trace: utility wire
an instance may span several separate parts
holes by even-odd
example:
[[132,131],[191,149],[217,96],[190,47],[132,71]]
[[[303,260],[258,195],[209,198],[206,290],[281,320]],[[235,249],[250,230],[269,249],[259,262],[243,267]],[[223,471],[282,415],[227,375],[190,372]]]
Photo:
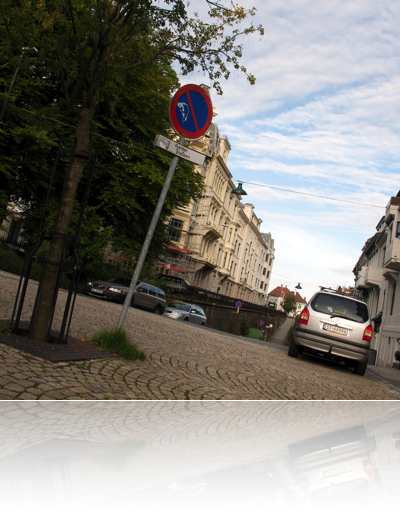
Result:
[[[345,200],[325,196],[317,195],[312,194],[298,191],[271,186],[259,183],[250,182],[244,181],[239,181],[245,184],[259,186],[269,188],[273,190],[283,191],[317,198],[330,200],[342,202],[350,204],[366,206],[371,207],[381,208],[385,208],[385,206],[381,206],[357,202]],[[239,180],[234,180],[237,181]]]

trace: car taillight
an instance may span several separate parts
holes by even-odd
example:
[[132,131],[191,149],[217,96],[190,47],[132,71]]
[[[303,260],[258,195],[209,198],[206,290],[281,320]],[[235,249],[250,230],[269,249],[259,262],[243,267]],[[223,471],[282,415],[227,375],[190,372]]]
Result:
[[373,330],[371,325],[370,325],[365,328],[362,340],[365,341],[370,341],[372,337]]
[[307,493],[309,489],[309,482],[307,476],[304,476],[300,478],[300,486],[304,493]]
[[302,312],[300,318],[300,324],[304,324],[306,325],[308,324],[309,316],[310,316],[309,312],[307,308],[305,308]]
[[373,475],[372,474],[372,464],[370,460],[365,460],[364,462],[363,460],[363,465],[365,473],[369,476]]

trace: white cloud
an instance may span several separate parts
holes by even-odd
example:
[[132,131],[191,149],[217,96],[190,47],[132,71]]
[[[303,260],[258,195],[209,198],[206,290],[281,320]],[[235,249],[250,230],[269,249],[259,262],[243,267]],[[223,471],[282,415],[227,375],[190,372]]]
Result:
[[[223,85],[223,97],[212,95],[218,116],[215,121],[232,144],[228,165],[234,179],[241,179],[248,194],[245,201],[254,203],[256,214],[263,219],[262,231],[271,231],[277,251],[270,289],[283,282],[293,289],[299,280],[309,298],[319,285],[342,285],[353,281],[352,271],[366,239],[374,234],[376,225],[383,214],[389,197],[396,194],[400,187],[400,1],[389,0],[239,0],[239,4],[259,9],[254,24],[262,23],[266,31],[262,40],[256,34],[243,38],[244,52],[242,62],[257,77],[256,86],[250,86],[242,74],[233,71],[230,80]],[[383,207],[377,208],[315,198],[310,195],[318,195]],[[249,183],[257,183],[306,193],[310,196],[275,190]],[[186,80],[197,83],[208,82],[201,73],[196,73]]]

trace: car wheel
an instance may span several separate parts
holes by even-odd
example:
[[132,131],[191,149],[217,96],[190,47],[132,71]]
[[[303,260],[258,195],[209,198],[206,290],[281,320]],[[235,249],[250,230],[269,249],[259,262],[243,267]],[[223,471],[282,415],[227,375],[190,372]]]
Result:
[[201,326],[205,326],[205,322],[202,322]]
[[189,318],[187,317],[185,317],[184,320],[184,322],[189,322]]
[[154,309],[154,313],[158,315],[161,315],[162,314],[162,310],[161,306],[157,305]]
[[367,358],[364,362],[356,363],[354,367],[354,373],[358,375],[362,376],[365,374],[367,366],[368,360]]
[[288,356],[292,357],[297,358],[299,353],[299,347],[295,343],[293,337],[290,342],[288,353]]

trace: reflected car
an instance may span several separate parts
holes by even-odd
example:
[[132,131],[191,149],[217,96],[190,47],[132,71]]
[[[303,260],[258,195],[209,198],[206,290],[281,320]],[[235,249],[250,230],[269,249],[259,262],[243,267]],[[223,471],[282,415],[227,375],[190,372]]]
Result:
[[295,323],[294,331],[287,355],[295,358],[303,352],[342,362],[354,369],[355,374],[364,375],[366,371],[371,340],[373,332],[368,307],[363,301],[325,289],[316,293],[301,313],[299,321]]
[[168,303],[164,311],[164,316],[171,319],[176,320],[198,324],[202,326],[205,326],[207,318],[205,313],[203,309],[197,305],[176,301],[174,302]]
[[179,498],[192,498],[199,495],[203,494],[207,484],[206,480],[202,477],[192,478],[186,479],[176,482],[170,483],[162,488],[162,492],[163,492],[169,495],[179,496]]
[[[166,306],[166,301],[165,294],[163,290],[153,285],[146,282],[140,282],[135,288],[131,302],[131,306],[138,308],[152,311],[157,314],[161,315],[163,313]],[[115,284],[114,285],[105,290],[104,291],[104,296],[107,300],[120,303],[124,303],[129,287]]]
[[368,437],[364,426],[359,426],[334,432],[288,446],[293,471],[297,483],[314,505],[323,507],[334,506],[341,504],[354,503],[365,500],[368,496],[374,476],[374,471],[371,459],[371,452],[377,450],[375,436]]

